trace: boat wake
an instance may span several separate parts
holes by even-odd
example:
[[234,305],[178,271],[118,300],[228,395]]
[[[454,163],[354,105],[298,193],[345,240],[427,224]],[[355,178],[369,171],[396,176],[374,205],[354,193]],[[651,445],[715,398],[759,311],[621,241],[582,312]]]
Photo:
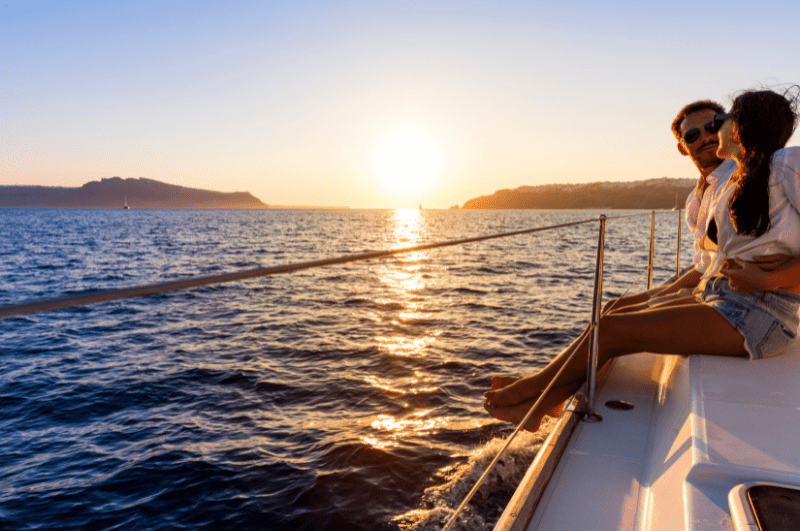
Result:
[[[546,417],[537,433],[521,432],[511,444],[465,509],[452,530],[491,531],[544,441],[554,427],[557,419]],[[506,438],[495,438],[470,453],[466,462],[440,469],[436,474],[439,485],[426,489],[420,507],[395,517],[391,522],[403,531],[440,531],[505,443]]]

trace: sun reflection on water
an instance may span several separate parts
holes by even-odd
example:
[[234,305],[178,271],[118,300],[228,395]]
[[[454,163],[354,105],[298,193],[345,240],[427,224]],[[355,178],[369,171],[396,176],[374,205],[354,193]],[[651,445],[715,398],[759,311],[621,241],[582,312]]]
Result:
[[[427,251],[402,254],[381,263],[378,272],[380,281],[386,288],[389,293],[375,301],[387,308],[395,310],[388,320],[392,326],[390,334],[376,335],[375,340],[382,351],[398,356],[423,357],[427,347],[433,343],[442,331],[414,325],[428,315],[428,308],[423,293],[431,277],[424,275],[429,257]],[[401,209],[393,212],[387,223],[387,245],[391,247],[407,247],[423,243],[426,230],[424,217],[422,211],[410,209]]]
[[449,417],[428,417],[430,410],[420,410],[405,418],[399,418],[386,414],[378,415],[369,425],[371,429],[377,432],[374,436],[362,436],[361,441],[374,447],[384,449],[398,446],[400,440],[411,436],[422,437],[426,436],[438,429],[449,425]]
[[[361,437],[362,442],[381,449],[397,446],[404,438],[425,436],[451,423],[449,417],[435,415],[430,408],[415,410],[413,403],[417,396],[437,393],[439,388],[434,377],[417,364],[404,368],[406,363],[412,363],[425,358],[443,332],[434,323],[432,317],[435,313],[425,293],[430,283],[437,281],[429,262],[429,251],[402,254],[384,261],[377,268],[378,278],[384,289],[374,300],[382,309],[375,317],[380,324],[374,337],[378,350],[399,362],[391,372],[375,374],[365,378],[365,383],[389,397],[407,397],[401,414],[380,414],[362,422],[370,432]],[[426,214],[418,210],[406,209],[392,212],[385,223],[385,243],[388,248],[407,247],[428,242]]]
[[[384,336],[376,336],[375,339],[381,349],[395,356],[412,357],[423,357],[425,354],[425,347],[433,343],[438,335],[440,335],[441,331],[437,331],[428,336],[416,338],[410,338],[397,335],[388,337]],[[413,313],[407,312],[406,317],[400,316],[401,320],[407,320],[416,317]]]
[[414,414],[415,418],[398,419],[390,415],[378,415],[377,419],[372,422],[371,426],[373,429],[391,432],[395,434],[399,434],[403,432],[411,432],[420,435],[425,435],[434,429],[446,425],[447,417],[429,418],[424,418],[430,411],[421,411]]
[[416,384],[429,382],[432,378],[423,376],[419,371],[415,371],[415,376],[399,379],[392,379],[380,378],[373,376],[368,377],[364,380],[373,387],[394,395],[407,395],[428,394],[437,391],[439,387],[433,386],[416,386]]

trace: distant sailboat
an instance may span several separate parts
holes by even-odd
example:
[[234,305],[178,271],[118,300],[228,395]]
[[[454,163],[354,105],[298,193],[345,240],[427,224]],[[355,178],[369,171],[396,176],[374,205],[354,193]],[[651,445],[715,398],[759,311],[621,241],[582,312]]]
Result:
[[127,210],[131,209],[130,208],[127,203],[127,197],[125,196],[124,200],[124,204],[123,209]]

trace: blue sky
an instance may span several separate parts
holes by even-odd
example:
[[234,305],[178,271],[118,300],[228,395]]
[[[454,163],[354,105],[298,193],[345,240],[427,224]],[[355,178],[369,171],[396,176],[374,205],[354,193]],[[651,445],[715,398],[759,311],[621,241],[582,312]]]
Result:
[[707,96],[728,106],[736,90],[800,81],[796,31],[800,2],[662,2],[466,3],[450,1],[410,2],[215,2],[172,0],[125,2],[6,1],[0,4],[0,53],[3,62],[0,108],[0,183],[75,186],[107,176],[146,177],[174,184],[225,191],[247,190],[269,204],[395,208],[413,206],[444,208],[502,188],[549,183],[696,176],[692,163],[678,154],[668,126],[680,106]]

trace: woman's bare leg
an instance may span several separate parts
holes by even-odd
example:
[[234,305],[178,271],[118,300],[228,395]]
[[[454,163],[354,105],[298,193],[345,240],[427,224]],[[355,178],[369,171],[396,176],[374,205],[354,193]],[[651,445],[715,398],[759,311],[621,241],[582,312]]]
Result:
[[[625,298],[611,299],[604,305],[601,315],[604,315],[610,312],[639,311],[650,309],[647,302],[640,302],[642,293],[637,295]],[[500,390],[514,383],[523,377],[517,376],[507,376],[492,376],[491,388],[494,390]],[[582,333],[571,345],[571,347],[578,344],[584,337],[588,337],[590,330],[588,324]],[[690,300],[678,299],[673,304],[679,304],[691,302]]]
[[[693,296],[686,297],[670,300],[652,307],[645,303],[638,305],[627,305],[632,301],[624,299],[613,299],[607,302],[602,313],[610,315],[635,311],[649,311],[655,309],[661,309],[673,306],[700,305]],[[532,381],[538,376],[534,374],[525,377],[507,376],[492,376],[491,388],[496,391],[509,387],[521,380]],[[587,345],[590,329],[588,325],[581,335],[566,349],[561,353],[557,359],[568,359],[575,351],[583,345]],[[566,402],[583,383],[580,379],[578,382],[570,382],[570,384],[579,383],[574,391],[566,395],[561,402],[556,403],[547,409],[547,415],[554,417],[560,416],[563,412]],[[525,402],[532,404],[531,397],[521,393],[516,399],[512,399],[503,406],[516,406]],[[509,392],[514,393],[513,387]],[[614,303],[620,301],[621,305]],[[485,393],[488,399],[489,394]],[[548,400],[548,404],[552,401]]]
[[[624,312],[634,309],[650,309],[646,303],[636,304],[641,298],[628,297],[630,298],[611,299],[605,304],[601,315],[613,312]],[[508,387],[520,380],[536,377],[536,374],[523,377],[513,376],[492,376],[491,388],[494,390],[500,390]],[[580,336],[564,351],[561,353],[560,357],[568,357],[589,337],[590,329],[588,325]],[[560,402],[547,409],[547,415],[557,417],[561,415],[565,406],[565,402],[575,393],[570,393]],[[680,299],[668,303],[673,305],[685,302],[697,302],[693,299],[689,300]],[[530,397],[519,396],[519,401],[517,404],[528,401]]]
[[676,298],[662,302],[658,302],[658,298],[650,300],[647,302],[635,305],[625,306],[619,308],[615,307],[611,311],[615,313],[625,313],[646,311],[651,309],[692,304],[697,304],[696,298],[692,295],[687,295],[687,296]]
[[[645,351],[667,354],[693,354],[697,353],[736,356],[746,355],[742,336],[717,312],[709,306],[694,303],[674,306],[658,307],[645,311],[630,313],[610,313],[601,319],[600,326],[598,361],[600,366],[613,357]],[[566,366],[554,385],[570,396],[580,387],[585,379],[588,354],[588,335],[584,334],[537,374],[524,377],[502,389],[485,392],[487,410],[502,415],[501,409],[516,406],[537,397],[556,375],[561,367]],[[539,409],[544,412],[553,407],[552,400],[544,400]],[[540,414],[534,413],[534,423],[542,418]]]

